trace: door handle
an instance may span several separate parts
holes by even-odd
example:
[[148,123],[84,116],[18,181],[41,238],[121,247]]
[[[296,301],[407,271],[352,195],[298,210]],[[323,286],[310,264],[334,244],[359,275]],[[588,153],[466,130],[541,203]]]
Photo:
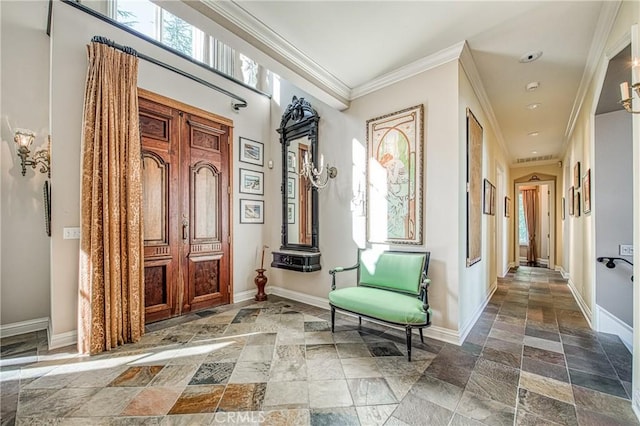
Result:
[[183,240],[187,240],[189,236],[188,233],[189,222],[188,221],[186,218],[183,218],[182,227],[182,236]]

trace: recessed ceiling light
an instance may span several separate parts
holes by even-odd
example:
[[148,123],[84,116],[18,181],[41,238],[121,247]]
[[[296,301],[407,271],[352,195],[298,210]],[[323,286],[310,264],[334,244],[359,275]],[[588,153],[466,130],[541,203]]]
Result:
[[539,135],[539,132],[538,131],[535,131],[528,133],[528,136],[530,136],[534,137]]
[[543,51],[532,51],[524,54],[520,57],[519,62],[524,63],[529,63],[534,61],[538,59],[542,56]]
[[534,91],[539,88],[540,83],[537,81],[532,81],[526,85],[526,90],[529,91]]
[[532,103],[527,105],[527,108],[531,110],[534,110],[540,107],[542,105],[539,103]]
[[531,151],[532,154],[536,154],[539,153],[535,150]]

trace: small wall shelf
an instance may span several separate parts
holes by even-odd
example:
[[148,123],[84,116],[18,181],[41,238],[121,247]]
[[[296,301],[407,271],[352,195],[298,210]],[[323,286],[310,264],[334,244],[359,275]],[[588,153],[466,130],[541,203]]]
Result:
[[317,252],[302,252],[285,250],[287,251],[273,251],[273,260],[271,264],[272,267],[284,269],[301,272],[313,272],[321,269],[320,260],[321,253]]

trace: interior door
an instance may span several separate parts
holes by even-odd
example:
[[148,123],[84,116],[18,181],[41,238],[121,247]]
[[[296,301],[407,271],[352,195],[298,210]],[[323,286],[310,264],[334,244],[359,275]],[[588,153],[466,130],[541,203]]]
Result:
[[229,168],[231,129],[230,123],[207,113],[139,89],[140,122],[143,152],[143,206],[145,273],[145,303],[146,321],[151,322],[230,302],[231,283],[230,262],[230,191]]

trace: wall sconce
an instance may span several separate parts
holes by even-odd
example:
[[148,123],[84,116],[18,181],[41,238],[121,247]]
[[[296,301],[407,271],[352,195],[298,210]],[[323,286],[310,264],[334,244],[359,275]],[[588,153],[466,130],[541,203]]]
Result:
[[324,160],[322,154],[320,157],[320,166],[319,170],[314,167],[313,159],[312,158],[308,151],[306,151],[304,156],[299,175],[305,178],[316,188],[321,189],[327,186],[329,179],[334,179],[337,175],[337,168],[332,166],[327,165],[325,170],[323,164]]
[[620,84],[620,90],[621,98],[620,103],[622,104],[626,111],[635,114],[639,114],[640,111],[633,111],[632,107],[632,103],[633,93],[635,92],[640,99],[640,65],[637,59],[635,59],[632,68],[632,83],[631,87],[632,91],[631,92],[629,84],[626,80]]
[[49,178],[51,176],[50,157],[50,135],[48,138],[47,147],[36,151],[31,160],[29,157],[30,152],[29,148],[35,139],[35,135],[32,131],[23,129],[16,129],[15,133],[14,140],[18,147],[17,155],[21,158],[22,175],[26,176],[26,167],[29,166],[35,170],[38,165],[40,165],[40,173],[47,173]]

